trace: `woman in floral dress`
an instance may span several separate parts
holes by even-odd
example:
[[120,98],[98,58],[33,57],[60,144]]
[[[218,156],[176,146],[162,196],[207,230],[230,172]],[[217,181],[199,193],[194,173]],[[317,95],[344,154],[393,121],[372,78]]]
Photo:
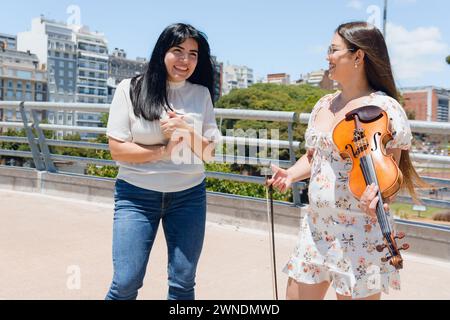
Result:
[[[284,270],[288,274],[287,299],[323,299],[330,285],[334,287],[338,299],[380,299],[382,292],[388,293],[389,288],[400,289],[399,272],[387,262],[383,263],[380,259],[386,254],[377,252],[376,246],[383,243],[381,230],[377,221],[375,210],[378,200],[376,196],[377,186],[368,186],[359,202],[348,189],[348,173],[352,165],[351,160],[343,160],[332,140],[333,128],[352,110],[367,105],[376,105],[386,111],[390,119],[390,128],[394,138],[386,146],[387,153],[393,155],[399,166],[404,178],[403,186],[414,196],[414,186],[422,183],[411,163],[408,152],[412,137],[406,114],[397,100],[397,92],[393,77],[387,48],[382,34],[377,28],[364,22],[354,22],[340,25],[335,33],[328,51],[329,77],[339,83],[341,90],[322,98],[313,109],[305,136],[307,153],[292,167],[287,170],[272,165],[273,177],[267,182],[283,192],[294,182],[310,178],[309,191],[310,204],[306,213],[302,218],[298,242],[292,255]],[[384,209],[389,210],[387,203]],[[388,219],[393,223],[390,215]]]

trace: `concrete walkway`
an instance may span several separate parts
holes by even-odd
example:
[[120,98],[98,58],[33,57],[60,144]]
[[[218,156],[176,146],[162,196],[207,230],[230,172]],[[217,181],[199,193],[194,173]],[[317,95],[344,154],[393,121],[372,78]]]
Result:
[[[103,299],[108,289],[112,274],[111,249],[113,206],[58,198],[41,195],[0,190],[0,299]],[[208,223],[204,248],[198,271],[197,284],[197,299],[238,299],[272,299],[272,285],[270,265],[268,234],[260,231]],[[382,299],[450,299],[450,262],[404,253],[405,267],[402,273],[402,291],[392,291]],[[167,257],[163,235],[160,231],[152,251],[145,281],[138,299],[165,299],[167,290],[166,283],[166,269]],[[280,297],[284,299],[287,277],[280,272],[295,244],[295,237],[277,233],[276,243]],[[326,298],[335,300],[335,294],[331,288]]]

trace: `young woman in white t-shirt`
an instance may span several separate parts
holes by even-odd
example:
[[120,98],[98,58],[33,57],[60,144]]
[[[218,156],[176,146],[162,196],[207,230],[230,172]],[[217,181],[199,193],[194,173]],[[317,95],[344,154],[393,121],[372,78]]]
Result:
[[157,41],[145,74],[122,82],[118,85],[110,110],[107,132],[111,154],[118,164],[119,172],[115,188],[115,205],[113,235],[113,259],[114,273],[112,283],[106,299],[136,299],[143,282],[150,253],[160,221],[163,227],[168,249],[168,300],[190,300],[195,298],[194,289],[197,264],[201,253],[205,229],[206,207],[205,175],[203,162],[213,158],[215,146],[220,136],[215,119],[212,100],[213,92],[213,69],[208,42],[203,34],[191,26],[184,24],[174,24],[164,30]]

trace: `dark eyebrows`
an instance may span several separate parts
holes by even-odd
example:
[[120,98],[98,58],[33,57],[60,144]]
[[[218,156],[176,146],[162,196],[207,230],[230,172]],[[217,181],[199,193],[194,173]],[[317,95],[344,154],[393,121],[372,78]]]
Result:
[[[185,48],[179,45],[177,45],[173,47],[175,47],[183,50],[187,50]],[[193,52],[198,54],[198,50],[190,50],[190,52]]]

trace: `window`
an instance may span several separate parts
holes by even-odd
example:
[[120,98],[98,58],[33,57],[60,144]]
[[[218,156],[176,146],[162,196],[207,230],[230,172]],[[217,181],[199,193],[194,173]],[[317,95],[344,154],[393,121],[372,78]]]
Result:
[[21,100],[23,95],[22,92],[23,91],[17,91],[16,94],[16,99]]
[[69,69],[73,69],[74,65],[73,62],[68,62],[68,67]]
[[59,52],[55,52],[54,55],[56,57],[60,57],[60,53]]
[[28,101],[32,101],[32,97],[31,92],[26,92],[25,95],[25,100]]
[[18,78],[27,79],[31,79],[32,77],[32,72],[19,70],[17,72],[17,76]]
[[64,68],[64,61],[59,61],[59,67]]
[[31,83],[30,82],[26,82],[26,90],[31,90]]
[[60,86],[64,86],[64,79],[59,79],[59,84]]
[[64,70],[59,69],[61,70],[59,70],[59,75],[60,77],[64,77]]
[[68,77],[73,78],[73,71],[68,71]]
[[43,101],[44,99],[43,98],[43,94],[41,93],[37,93],[36,96],[36,101]]
[[22,81],[17,81],[16,86],[16,87],[18,90],[22,90],[23,86]]

